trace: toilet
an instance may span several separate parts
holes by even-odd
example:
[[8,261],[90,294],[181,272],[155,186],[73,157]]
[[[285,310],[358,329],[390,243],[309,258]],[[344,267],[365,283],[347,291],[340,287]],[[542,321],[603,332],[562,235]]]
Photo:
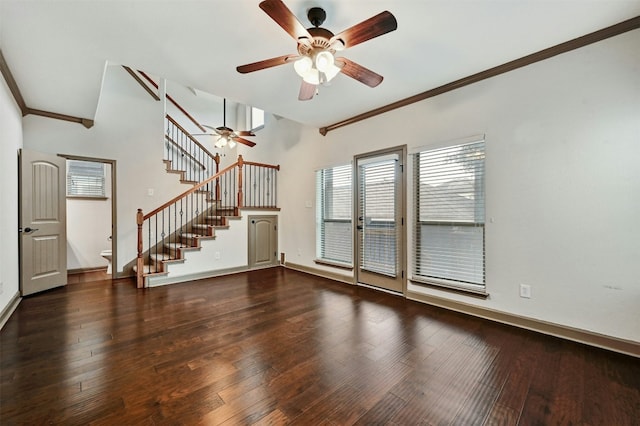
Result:
[[108,265],[106,273],[108,274],[112,274],[112,249],[108,249],[106,250],[101,251],[100,255],[108,261]]

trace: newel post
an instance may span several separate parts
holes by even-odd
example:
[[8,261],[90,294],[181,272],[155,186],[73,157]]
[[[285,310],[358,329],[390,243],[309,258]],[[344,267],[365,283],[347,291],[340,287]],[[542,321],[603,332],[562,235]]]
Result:
[[137,230],[137,257],[136,262],[137,272],[136,270],[137,278],[137,288],[144,288],[144,281],[143,274],[144,270],[143,249],[143,239],[142,228],[144,221],[144,217],[142,209],[138,209],[136,214]]
[[244,163],[242,155],[239,155],[238,160],[238,170],[239,168],[238,177],[238,196],[237,207],[238,209],[243,207],[243,173],[242,169]]
[[[220,186],[220,181],[219,176],[217,179],[216,177],[215,190],[215,199],[218,203],[221,199]],[[217,152],[214,158],[215,164],[215,174],[218,174],[219,172],[220,155]]]

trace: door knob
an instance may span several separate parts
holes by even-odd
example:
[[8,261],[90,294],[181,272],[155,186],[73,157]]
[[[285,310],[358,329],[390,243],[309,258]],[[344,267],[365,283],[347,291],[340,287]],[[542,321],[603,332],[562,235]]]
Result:
[[33,228],[28,227],[24,228],[24,233],[27,234],[34,232],[38,230],[38,228]]

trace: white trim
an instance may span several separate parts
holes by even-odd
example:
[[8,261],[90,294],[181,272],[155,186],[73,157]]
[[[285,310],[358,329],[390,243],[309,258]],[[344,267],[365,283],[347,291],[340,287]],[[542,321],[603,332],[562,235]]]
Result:
[[20,296],[20,292],[16,290],[16,292],[7,305],[0,314],[0,331],[12,315],[18,306],[22,299]]

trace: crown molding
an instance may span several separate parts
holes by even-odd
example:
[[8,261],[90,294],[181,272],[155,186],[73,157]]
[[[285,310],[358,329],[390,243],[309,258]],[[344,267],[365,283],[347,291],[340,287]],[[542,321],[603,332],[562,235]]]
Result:
[[21,111],[23,117],[27,115],[34,115],[61,120],[82,124],[86,128],[91,128],[94,124],[94,120],[83,118],[52,112],[31,108],[27,106],[10,69],[0,49],[0,72],[4,78],[17,104]]

